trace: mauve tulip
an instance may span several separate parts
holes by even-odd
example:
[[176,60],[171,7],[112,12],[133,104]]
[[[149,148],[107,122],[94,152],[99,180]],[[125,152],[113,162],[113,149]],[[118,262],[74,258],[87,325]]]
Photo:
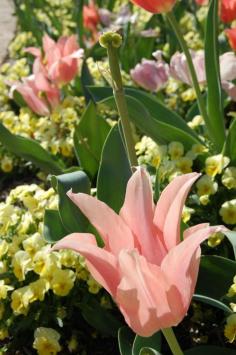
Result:
[[176,0],[131,0],[131,2],[152,13],[165,13],[171,11],[176,2]]
[[31,77],[24,78],[22,83],[15,83],[11,89],[11,94],[15,90],[19,92],[22,96],[27,104],[33,111],[39,115],[45,116],[50,114],[50,110],[58,105],[60,101],[60,92],[58,88],[49,83],[49,82],[41,73],[37,73],[39,74],[29,76]]
[[189,190],[200,174],[192,173],[177,177],[164,189],[156,206],[153,203],[151,181],[144,169],[139,168],[132,176],[128,182],[124,204],[118,215],[109,206],[93,197],[82,193],[76,194],[68,191],[68,196],[80,209],[100,234],[105,244],[104,248],[98,248],[94,235],[85,233],[73,233],[55,244],[52,250],[65,249],[73,249],[85,257],[88,268],[92,275],[111,295],[117,303],[129,326],[138,334],[142,336],[150,336],[158,330],[176,325],[185,317],[196,285],[201,252],[199,245],[216,231],[225,231],[223,226],[210,227],[208,223],[197,225],[186,230],[181,241],[180,226],[182,210]]
[[[192,81],[187,62],[186,57],[183,53],[176,52],[172,57],[170,63],[170,73],[174,78],[183,82],[189,85],[192,85]],[[196,72],[199,83],[201,84],[205,83],[206,78],[205,71],[205,67],[204,52],[202,51],[196,51],[198,52],[191,51],[191,54],[193,62]]]
[[131,77],[133,80],[135,82],[140,86],[145,89],[153,92],[157,92],[159,90],[165,85],[168,80],[169,74],[169,66],[165,62],[160,59],[156,60],[158,61],[153,60],[149,60],[143,59],[141,63],[136,65],[135,68],[130,71]]
[[229,43],[232,49],[236,51],[236,26],[235,28],[227,29],[225,31],[229,41]]

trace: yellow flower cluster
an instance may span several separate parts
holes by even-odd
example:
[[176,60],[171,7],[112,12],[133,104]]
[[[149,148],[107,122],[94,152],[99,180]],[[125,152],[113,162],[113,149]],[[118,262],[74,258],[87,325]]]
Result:
[[35,46],[36,44],[35,38],[33,36],[32,32],[19,32],[10,44],[8,49],[10,57],[10,58],[15,59],[17,59],[25,56],[25,48],[32,46]]
[[[52,297],[66,297],[74,287],[80,287],[81,282],[86,285],[88,292],[95,294],[99,292],[101,288],[89,274],[84,263],[84,259],[71,250],[62,250],[58,252],[50,252],[51,245],[47,244],[43,237],[43,219],[45,208],[52,209],[57,209],[58,201],[57,196],[52,188],[45,190],[41,187],[35,184],[29,185],[21,185],[12,190],[4,202],[0,202],[0,272],[2,276],[0,283],[0,339],[4,339],[8,337],[8,331],[7,324],[16,320],[19,315],[30,317],[32,303],[41,302],[43,306],[47,300],[48,294]],[[60,351],[59,338],[54,330],[46,330],[43,328],[38,328],[35,333],[35,340],[33,346],[38,352],[38,354],[55,354]],[[40,306],[38,303],[38,308],[40,311]]]

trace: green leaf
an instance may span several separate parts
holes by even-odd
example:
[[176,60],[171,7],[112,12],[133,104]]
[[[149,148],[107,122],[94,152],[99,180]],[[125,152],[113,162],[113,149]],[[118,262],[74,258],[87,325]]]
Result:
[[184,351],[184,354],[187,355],[235,355],[235,351],[236,350],[227,348],[215,346],[197,346],[197,347]]
[[[135,98],[130,96],[126,95],[126,99],[127,101],[130,118],[135,124],[138,128],[150,137],[155,141],[160,144],[164,144],[168,143],[172,141],[178,141],[182,142],[186,149],[190,149],[193,144],[199,143],[199,141],[185,131],[180,128],[168,123],[167,124],[168,120],[162,120],[155,117],[151,116],[146,106]],[[113,96],[102,101],[101,104],[105,104],[112,108],[115,108],[115,102]]]
[[[155,98],[155,97],[140,90],[127,88],[125,90],[130,115],[132,120],[137,126],[141,130],[157,142],[161,144],[164,144],[174,140],[182,141],[186,148],[191,148],[192,145],[198,143],[202,143],[196,134],[186,123],[181,117],[167,108]],[[112,94],[112,90],[109,88],[88,87],[94,100],[108,105],[113,108],[116,108]]]
[[106,138],[109,132],[110,127],[106,121],[102,118],[97,116],[96,109],[94,103],[90,102],[81,118],[79,123],[75,130],[74,136],[74,140],[75,152],[78,160],[82,168],[93,178],[97,173],[101,156],[102,149]]
[[44,216],[44,228],[43,232],[45,240],[49,243],[54,243],[59,240],[60,240],[67,235],[67,232],[63,225],[58,211],[56,210],[46,210]]
[[232,312],[231,308],[230,308],[224,304],[224,303],[217,300],[213,298],[202,295],[194,294],[193,299],[200,302],[211,305],[212,306],[222,310],[228,314],[231,314]]
[[235,257],[235,261],[236,259],[236,232],[234,231],[230,231],[228,232],[224,232],[224,234],[225,234],[232,245]]
[[230,158],[232,164],[236,164],[236,143],[235,145],[236,137],[236,121],[234,118],[229,128],[228,133],[226,139],[224,150],[224,154]]
[[118,212],[123,204],[127,183],[132,174],[126,152],[119,130],[118,125],[115,125],[110,132],[105,142],[102,154],[102,157],[99,170],[97,184],[97,195],[98,199],[103,201],[111,207],[114,211]]
[[158,332],[156,333],[150,337],[143,337],[136,335],[133,345],[132,351],[132,355],[139,355],[142,348],[151,348],[157,350],[161,350],[161,334],[162,333]]
[[161,355],[161,353],[152,348],[145,347],[141,349],[138,355]]
[[117,337],[117,334],[118,330],[122,325],[122,323],[108,310],[102,307],[98,301],[93,297],[89,297],[86,301],[86,302],[81,303],[79,306],[81,310],[82,314],[84,318],[91,326],[95,328],[100,332],[105,335],[116,337]]
[[200,269],[195,293],[202,296],[206,296],[218,300],[222,300],[224,303],[223,297],[227,294],[228,290],[232,283],[233,277],[235,276],[236,268],[236,262],[219,256],[212,256],[208,255],[201,258]]
[[218,0],[211,0],[206,23],[205,48],[205,63],[207,83],[208,90],[207,97],[207,105],[209,120],[209,124],[207,121],[206,124],[210,127],[208,127],[210,135],[214,140],[214,144],[218,149],[218,151],[221,151],[225,140],[224,113],[223,115],[223,103],[221,91],[220,73],[219,66],[218,34],[218,23],[219,19],[218,10]]
[[125,327],[120,328],[118,332],[118,338],[119,350],[121,355],[132,355],[132,346],[135,335],[131,330],[129,327],[123,326]]
[[64,166],[55,159],[54,156],[41,147],[39,143],[34,140],[12,134],[1,122],[0,124],[0,141],[9,151],[22,158],[33,163],[37,167],[48,173],[54,174],[58,174],[62,173]]
[[90,182],[87,176],[84,172],[80,171],[74,172],[57,176],[52,176],[52,184],[54,188],[58,193],[59,197],[59,212],[62,223],[67,231],[67,233],[80,232],[85,232],[89,224],[87,220],[76,205],[68,198],[67,193],[71,188],[74,193],[82,192],[89,194],[90,192]]

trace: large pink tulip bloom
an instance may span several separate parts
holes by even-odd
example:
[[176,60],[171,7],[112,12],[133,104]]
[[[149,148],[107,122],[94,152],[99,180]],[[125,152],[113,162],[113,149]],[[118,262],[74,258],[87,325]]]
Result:
[[55,108],[59,104],[60,100],[60,92],[58,88],[53,85],[44,77],[42,73],[37,73],[39,74],[32,75],[26,78],[24,78],[22,82],[16,83],[12,85],[11,92],[12,93],[16,90],[21,94],[27,104],[33,111],[39,115],[45,116],[50,114],[51,109]]
[[165,13],[171,11],[176,2],[176,0],[132,0],[130,1],[137,5],[149,12],[154,13]]
[[156,92],[162,88],[167,83],[169,76],[169,66],[159,57],[157,57],[157,60],[151,60],[143,59],[142,62],[136,65],[135,68],[130,71],[131,78],[140,86],[145,89],[154,92]]
[[72,35],[68,37],[60,37],[58,41],[56,42],[47,35],[43,36],[43,47],[44,57],[42,56],[41,51],[37,48],[32,47],[25,49],[29,52],[35,56],[36,60],[34,64],[34,71],[40,71],[45,75],[52,81],[60,85],[68,83],[77,76],[78,68],[78,59],[83,58],[83,49],[80,49],[76,40],[76,36]]
[[142,336],[150,336],[158,330],[176,325],[183,319],[189,307],[196,283],[201,252],[199,245],[214,232],[224,230],[224,227],[218,226],[211,227],[207,224],[200,224],[187,229],[184,233],[184,240],[181,242],[180,231],[180,223],[183,206],[188,193],[192,185],[199,176],[196,172],[175,178],[163,191],[156,206],[154,206],[150,178],[143,169],[139,168],[132,176],[128,182],[124,204],[118,215],[104,203],[91,196],[82,193],[76,194],[69,191],[68,195],[95,227],[103,239],[105,245],[103,249],[97,246],[95,237],[91,234],[74,233],[66,237],[57,243],[53,249],[73,249],[86,258],[88,268],[92,275],[111,295],[117,303],[129,326],[138,334]]

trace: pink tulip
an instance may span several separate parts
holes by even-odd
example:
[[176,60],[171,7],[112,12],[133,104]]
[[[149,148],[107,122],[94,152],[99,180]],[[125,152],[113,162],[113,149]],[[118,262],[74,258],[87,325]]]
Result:
[[11,94],[15,90],[19,92],[22,96],[27,104],[32,110],[34,112],[40,115],[49,115],[51,108],[55,108],[59,104],[60,100],[60,92],[58,88],[49,83],[49,82],[40,72],[38,74],[25,78],[22,83],[16,83],[11,87]]
[[201,251],[199,246],[212,232],[223,231],[224,227],[218,226],[210,227],[207,223],[188,228],[184,233],[184,240],[181,242],[180,231],[180,223],[183,206],[188,193],[192,185],[200,174],[192,173],[177,177],[166,187],[155,208],[153,201],[151,182],[150,178],[143,169],[139,168],[132,176],[128,182],[124,204],[120,211],[119,215],[104,203],[91,196],[82,193],[76,194],[68,191],[68,196],[81,210],[101,235],[105,244],[104,248],[98,248],[94,235],[85,233],[74,233],[64,238],[55,245],[53,250],[64,249],[73,249],[85,257],[88,268],[92,275],[111,295],[117,303],[129,326],[138,334],[142,336],[150,336],[161,328],[167,328],[178,324],[184,317],[189,307],[196,283],[199,267]]
[[153,92],[157,92],[159,90],[167,83],[169,75],[169,66],[159,57],[156,61],[143,59],[141,63],[136,65],[134,69],[132,69],[130,73],[133,80],[135,82],[141,87],[145,89]]
[[48,79],[59,85],[69,83],[77,75],[78,69],[78,59],[83,58],[83,49],[79,49],[76,39],[75,35],[71,35],[70,37],[62,37],[56,42],[47,35],[43,36],[43,47],[44,57],[38,49],[39,48],[30,47],[25,50],[36,56],[36,60],[34,64],[34,71],[40,71],[49,78]]
[[[181,81],[189,85],[192,85],[192,81],[187,62],[185,55],[182,53],[176,52],[172,57],[170,63],[170,72],[172,76],[176,79]],[[204,83],[206,79],[205,70],[205,66],[204,53],[203,51],[199,51],[197,52],[191,51],[191,54],[193,62],[196,72],[198,80],[200,84]]]

